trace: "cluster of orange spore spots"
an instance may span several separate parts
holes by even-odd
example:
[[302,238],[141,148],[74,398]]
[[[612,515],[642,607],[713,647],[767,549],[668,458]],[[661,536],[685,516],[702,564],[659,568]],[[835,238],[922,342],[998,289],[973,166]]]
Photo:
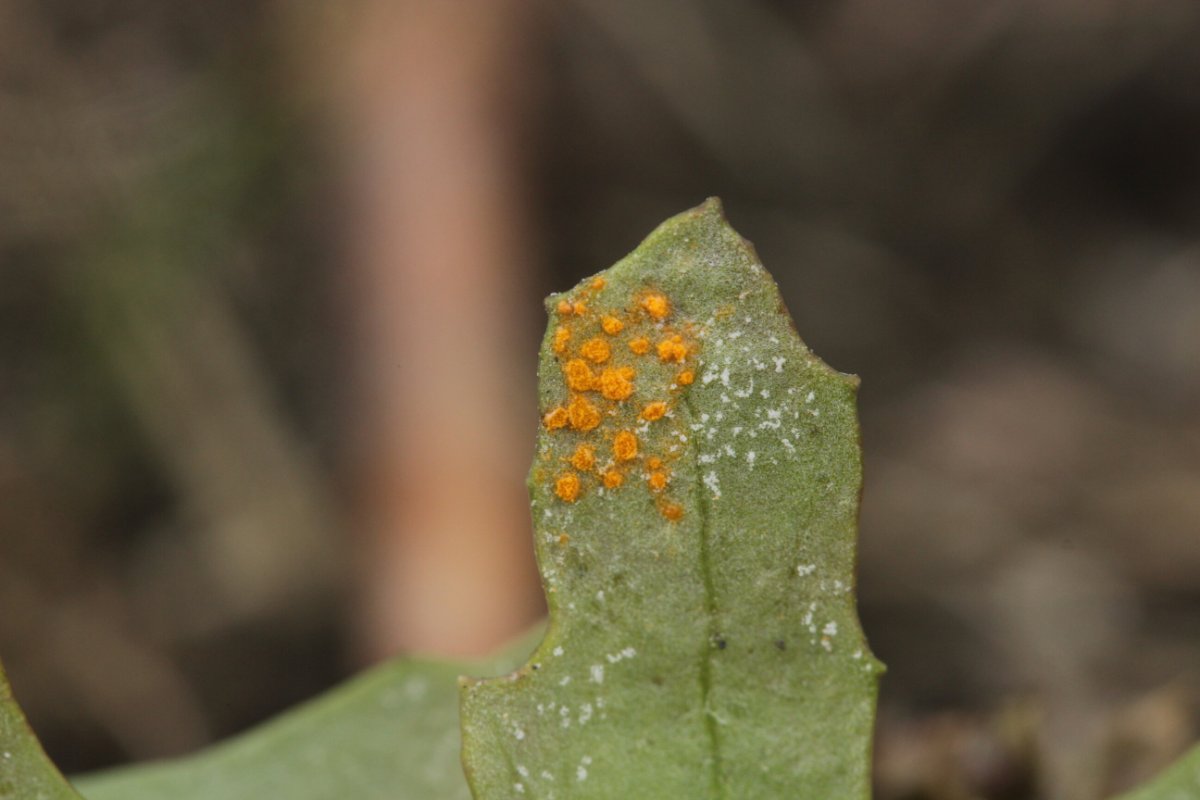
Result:
[[666,296],[657,292],[651,292],[643,296],[640,302],[640,306],[655,320],[664,320],[670,313],[670,304]]
[[555,332],[553,340],[552,348],[555,353],[561,355],[566,351],[568,343],[571,337],[571,333],[570,329],[564,326],[558,326]]
[[596,464],[595,450],[592,445],[584,443],[579,445],[569,460],[572,466],[576,469],[582,472],[589,472]]
[[578,499],[581,487],[581,483],[579,477],[573,473],[566,473],[556,478],[554,490],[556,495],[565,502],[572,503]]
[[667,404],[661,401],[655,401],[646,405],[641,411],[640,416],[647,421],[656,421],[662,418],[666,413],[668,409]]
[[599,426],[601,419],[600,411],[585,396],[577,395],[572,398],[567,407],[568,420],[571,427],[576,430],[586,432],[594,429]]
[[620,431],[615,436],[613,442],[613,453],[617,461],[621,462],[630,461],[636,458],[638,454],[638,440],[635,434],[630,431]]
[[[672,300],[660,290],[648,288],[626,297],[623,309],[600,299],[613,289],[599,276],[555,303],[560,318],[549,342],[569,394],[567,401],[546,413],[542,420],[548,431],[571,430],[558,454],[563,471],[556,473],[548,469],[537,480],[550,483],[558,500],[573,504],[593,488],[615,491],[634,479],[652,496],[662,517],[675,522],[684,515],[683,507],[671,499],[672,472],[657,451],[668,432],[664,422],[655,427],[655,435],[634,433],[637,425],[664,419],[675,401],[674,394],[696,379],[690,360],[695,346],[688,323],[675,324]],[[635,362],[646,356],[644,366]],[[565,545],[565,533],[557,541]],[[644,458],[641,469],[634,465]]]
[[552,430],[560,429],[566,426],[569,421],[568,411],[564,407],[558,406],[543,416],[543,422],[547,429]]
[[628,367],[608,368],[601,373],[598,381],[600,393],[607,399],[615,401],[622,401],[631,396],[634,390],[633,379],[635,375],[634,370]]
[[611,351],[609,344],[603,339],[597,337],[590,339],[582,344],[580,348],[580,353],[587,359],[597,364],[605,363],[610,357]]
[[656,347],[657,353],[660,360],[665,363],[671,362],[678,363],[682,363],[685,359],[687,355],[687,348],[680,335],[674,335],[659,342]]

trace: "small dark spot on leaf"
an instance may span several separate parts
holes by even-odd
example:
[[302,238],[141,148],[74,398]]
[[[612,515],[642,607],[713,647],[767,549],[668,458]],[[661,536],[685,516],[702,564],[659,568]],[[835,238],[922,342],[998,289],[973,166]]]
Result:
[[778,650],[783,651],[786,649],[786,641],[781,639],[774,642],[775,645]]

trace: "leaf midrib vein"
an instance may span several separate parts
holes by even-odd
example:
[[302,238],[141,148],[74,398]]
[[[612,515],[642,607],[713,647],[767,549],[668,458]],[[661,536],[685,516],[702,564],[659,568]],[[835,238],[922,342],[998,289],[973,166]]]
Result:
[[[704,602],[707,619],[707,637],[702,647],[699,669],[699,677],[703,717],[709,749],[709,764],[710,794],[713,800],[722,800],[726,797],[721,776],[721,743],[717,720],[709,707],[712,688],[712,660],[714,656],[714,645],[720,635],[717,624],[716,594],[710,548],[710,505],[698,459],[694,459],[696,478],[696,493],[700,525],[699,557],[704,591]],[[691,418],[698,418],[690,392],[684,398],[685,405]]]

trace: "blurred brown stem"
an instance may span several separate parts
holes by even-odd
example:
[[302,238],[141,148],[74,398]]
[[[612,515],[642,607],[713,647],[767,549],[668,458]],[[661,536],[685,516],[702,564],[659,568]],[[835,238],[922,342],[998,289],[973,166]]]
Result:
[[357,401],[357,501],[362,532],[358,645],[370,659],[399,650],[452,655],[482,654],[528,625],[539,612],[522,478],[531,452],[532,362],[519,356],[523,317],[514,310],[528,289],[521,180],[515,157],[522,57],[519,45],[526,14],[521,1],[504,2],[404,3],[366,2],[350,29],[350,56],[339,88],[354,217],[352,225]]

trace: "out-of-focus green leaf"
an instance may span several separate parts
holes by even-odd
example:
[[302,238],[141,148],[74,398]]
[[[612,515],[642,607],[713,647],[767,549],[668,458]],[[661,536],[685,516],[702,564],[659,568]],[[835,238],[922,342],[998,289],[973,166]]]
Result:
[[478,800],[617,798],[845,800],[869,797],[870,750],[879,665],[863,639],[854,601],[854,568],[861,457],[855,407],[856,379],[831,370],[800,342],[774,284],[751,247],[726,224],[717,200],[665,222],[635,252],[602,274],[547,302],[551,318],[539,366],[543,426],[530,479],[537,553],[551,611],[550,630],[527,664],[506,677],[462,683],[464,766]]
[[[480,669],[480,663],[460,664],[399,660],[377,668],[328,693],[246,733],[188,758],[124,768],[77,779],[76,783],[87,800],[310,800],[466,800],[470,795],[461,770],[456,681],[459,675]],[[528,653],[533,641],[525,637],[490,662],[492,669],[508,669]]]
[[79,796],[47,757],[12,695],[2,664],[0,664],[0,800],[79,800]]
[[1193,749],[1151,782],[1129,793],[1120,796],[1117,800],[1200,800],[1200,746]]

